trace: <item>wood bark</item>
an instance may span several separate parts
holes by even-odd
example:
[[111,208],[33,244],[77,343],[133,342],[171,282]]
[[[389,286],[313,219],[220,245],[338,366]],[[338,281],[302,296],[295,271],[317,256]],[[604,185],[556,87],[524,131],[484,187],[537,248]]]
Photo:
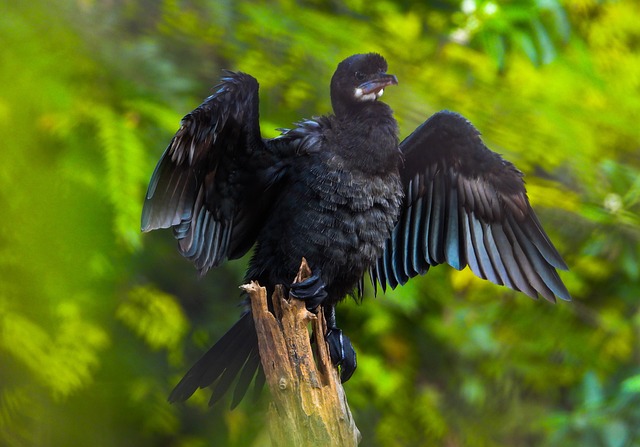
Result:
[[[351,414],[337,370],[330,360],[329,350],[324,337],[327,325],[321,308],[316,315],[308,311],[303,300],[284,298],[282,287],[277,287],[272,299],[274,313],[269,311],[266,290],[254,282],[243,287],[249,294],[258,337],[260,357],[272,398],[269,409],[268,422],[273,447],[305,446],[349,447],[358,445],[361,437]],[[304,259],[295,282],[302,281],[312,274]],[[312,336],[316,349],[312,349]],[[313,336],[308,332],[312,326]]]

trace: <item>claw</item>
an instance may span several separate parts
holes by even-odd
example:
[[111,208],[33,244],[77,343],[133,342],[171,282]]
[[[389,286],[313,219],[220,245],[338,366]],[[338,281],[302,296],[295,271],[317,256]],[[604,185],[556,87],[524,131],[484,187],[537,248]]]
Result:
[[307,309],[312,312],[315,312],[318,306],[321,305],[327,296],[327,292],[325,290],[325,285],[320,276],[320,273],[317,269],[315,274],[300,282],[291,284],[290,289],[290,295],[297,299],[304,301]]
[[326,335],[326,338],[329,348],[331,359],[334,364],[335,365],[340,367],[340,378],[343,383],[349,380],[357,367],[356,353],[349,338],[343,334],[343,331],[335,327],[329,329]]

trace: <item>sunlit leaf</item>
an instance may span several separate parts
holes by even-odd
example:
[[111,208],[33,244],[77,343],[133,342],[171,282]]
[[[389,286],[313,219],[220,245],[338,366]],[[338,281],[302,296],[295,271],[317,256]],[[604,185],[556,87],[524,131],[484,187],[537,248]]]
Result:
[[531,35],[523,32],[515,31],[513,37],[514,39],[530,60],[535,64],[539,63],[539,56]]
[[583,382],[583,389],[584,403],[587,408],[591,409],[599,407],[603,403],[604,395],[602,387],[600,382],[594,372],[590,372],[585,375]]
[[608,421],[603,427],[603,432],[605,443],[607,447],[622,447],[627,445],[628,437],[628,430],[626,425],[622,421],[613,419],[615,420]]
[[493,32],[484,32],[480,34],[480,36],[485,50],[492,58],[499,69],[503,69],[505,64],[506,50],[504,39],[501,35]]
[[175,349],[185,336],[188,326],[186,318],[176,298],[151,286],[138,286],[129,291],[126,299],[120,303],[116,312],[116,316],[139,336],[145,340],[152,349]]
[[633,393],[640,394],[640,374],[639,374],[626,379],[622,382],[622,386],[624,391],[628,393]]
[[541,63],[546,64],[550,63],[556,56],[556,50],[552,40],[544,26],[541,22],[537,20],[533,20],[532,23],[533,28],[536,38],[538,46],[540,50],[540,59]]

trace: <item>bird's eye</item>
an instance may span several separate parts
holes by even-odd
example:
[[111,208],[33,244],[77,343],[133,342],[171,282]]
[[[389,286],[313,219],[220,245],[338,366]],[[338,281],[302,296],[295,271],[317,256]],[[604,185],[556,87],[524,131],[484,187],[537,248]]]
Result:
[[355,73],[355,78],[359,81],[363,81],[365,78],[365,74],[361,72],[357,71]]

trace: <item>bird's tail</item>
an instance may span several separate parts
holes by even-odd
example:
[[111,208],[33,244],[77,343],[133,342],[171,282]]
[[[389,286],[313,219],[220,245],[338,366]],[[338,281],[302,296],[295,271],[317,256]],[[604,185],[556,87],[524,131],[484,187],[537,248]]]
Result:
[[198,360],[186,374],[170,394],[169,402],[185,401],[199,388],[203,388],[214,384],[213,393],[208,405],[212,405],[222,398],[229,389],[235,378],[239,376],[234,391],[231,407],[233,408],[241,401],[257,371],[260,370],[256,382],[256,388],[260,388],[264,381],[264,376],[261,369],[256,330],[251,312],[247,311],[226,333],[223,337]]

